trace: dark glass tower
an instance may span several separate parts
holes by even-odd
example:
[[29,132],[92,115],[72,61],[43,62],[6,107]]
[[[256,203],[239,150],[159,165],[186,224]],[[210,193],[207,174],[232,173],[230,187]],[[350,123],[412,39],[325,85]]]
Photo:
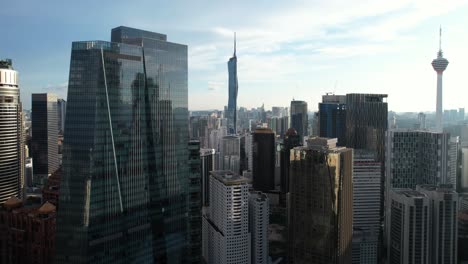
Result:
[[271,129],[267,128],[257,128],[253,134],[252,154],[253,158],[253,169],[252,173],[253,177],[253,188],[258,191],[266,192],[272,190],[274,190],[275,186],[274,182],[275,168],[275,134]]
[[385,143],[385,132],[388,126],[388,106],[386,101],[387,95],[381,94],[346,94],[346,146],[350,148],[371,150],[377,152],[378,161],[384,161]]
[[237,104],[238,88],[237,67],[236,44],[236,39],[234,35],[234,52],[233,57],[230,58],[228,62],[228,72],[229,76],[228,85],[229,85],[228,104],[226,117],[228,121],[228,134],[237,134]]
[[319,136],[321,137],[334,138],[338,138],[338,146],[345,146],[346,134],[346,96],[332,95],[324,95],[321,103],[319,103]]
[[21,196],[21,189],[23,184],[24,166],[24,144],[22,114],[22,107],[18,82],[18,72],[13,69],[11,60],[7,59],[5,60],[0,60],[0,151],[0,204],[4,203],[8,199],[13,196],[17,197]]
[[202,166],[200,156],[200,142],[197,140],[191,140],[188,145],[189,155],[189,219],[188,223],[189,225],[188,230],[190,230],[188,244],[188,255],[189,255],[187,263],[197,264],[201,263],[202,239],[202,217],[201,213],[202,209],[202,199],[201,192],[202,188],[201,181],[201,172]]
[[289,181],[290,159],[290,152],[293,148],[301,145],[301,141],[298,135],[296,129],[290,128],[285,134],[283,142],[280,146],[280,176],[281,192],[285,193],[289,193]]
[[352,206],[353,196],[352,170],[353,166],[353,153],[352,149],[341,147],[336,147],[336,139],[318,138],[309,139],[307,147],[297,147],[291,150],[290,181],[289,200],[290,206],[288,212],[289,216],[289,263],[340,264],[351,263],[351,250],[353,210]]
[[291,127],[295,129],[297,132],[302,142],[304,136],[308,136],[308,122],[307,103],[304,101],[300,101],[293,100],[291,103],[290,111],[291,117]]
[[189,234],[188,214],[189,198],[188,142],[187,46],[166,41],[166,35],[124,27],[119,27],[112,30],[112,42],[94,41],[76,42],[72,43],[67,109],[63,149],[63,176],[60,198],[60,208],[57,218],[57,263],[187,263]]
[[[45,179],[59,168],[58,145],[58,99],[56,95],[48,93],[42,93],[40,94],[32,94],[32,112],[31,123],[32,133],[31,150],[34,164],[33,169],[34,177],[40,179]],[[40,184],[46,184],[41,182],[36,182]]]

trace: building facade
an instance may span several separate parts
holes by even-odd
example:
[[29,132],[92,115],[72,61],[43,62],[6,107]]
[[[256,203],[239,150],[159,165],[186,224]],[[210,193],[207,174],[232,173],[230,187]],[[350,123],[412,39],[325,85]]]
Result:
[[202,218],[201,214],[202,210],[202,199],[201,192],[202,188],[201,183],[201,170],[202,168],[200,154],[200,141],[196,140],[190,140],[188,144],[189,156],[189,212],[188,230],[191,230],[188,234],[188,263],[199,264],[202,260],[201,252],[202,244]]
[[203,217],[203,256],[207,264],[229,264],[240,263],[251,264],[251,234],[249,231],[249,181],[245,178],[237,174],[230,171],[212,171],[210,179],[210,205]]
[[336,139],[313,138],[308,141],[308,147],[297,147],[291,150],[289,217],[289,263],[321,263],[325,264],[336,263],[351,263],[352,224],[353,214],[352,208],[353,194],[352,172],[353,164],[353,152],[350,148],[336,147]]
[[342,95],[327,95],[322,96],[322,101],[319,105],[319,137],[337,138],[338,140],[337,146],[346,146],[346,96]]
[[251,253],[252,258],[251,263],[260,264],[269,264],[269,242],[268,237],[269,231],[268,231],[270,211],[270,205],[269,200],[266,194],[259,192],[251,192],[249,198],[249,228],[251,235],[251,242],[252,246]]
[[216,164],[215,155],[215,150],[213,149],[200,149],[201,169],[202,201],[202,206],[209,206],[209,202],[210,190],[209,186],[210,172],[215,170],[215,162]]
[[413,263],[422,264],[430,262],[430,236],[431,232],[430,225],[431,214],[430,201],[424,193],[409,189],[393,189],[390,194],[391,200],[389,205],[391,212],[390,232],[387,250],[388,250],[388,263],[393,264],[406,264]]
[[57,110],[58,124],[59,134],[63,134],[63,133],[65,129],[65,125],[66,109],[66,100],[62,99],[59,98],[57,101]]
[[45,182],[46,178],[57,170],[59,166],[58,147],[58,111],[57,96],[50,93],[43,93],[39,94],[32,94],[32,111],[31,124],[32,132],[31,151],[34,164],[33,169],[34,177],[41,179]]
[[219,165],[219,170],[230,170],[236,173],[240,173],[241,150],[240,149],[240,137],[233,135],[224,136],[221,140],[220,144]]
[[303,137],[307,136],[309,135],[308,130],[308,112],[307,103],[304,101],[299,101],[293,100],[292,102],[291,100],[290,113],[290,117],[291,127],[294,128],[297,132],[302,141]]
[[275,135],[271,129],[267,128],[257,128],[252,134],[252,163],[253,187],[255,190],[265,192],[275,189],[275,146]]
[[38,206],[26,206],[17,198],[11,197],[4,203],[0,209],[0,263],[30,263],[43,264],[52,263],[54,258],[55,250],[56,209],[54,205],[48,202]]
[[97,41],[74,42],[72,46],[66,120],[63,147],[63,169],[60,199],[60,208],[57,218],[57,252],[56,263],[86,263],[90,262],[111,263],[147,262],[160,263],[188,263],[189,193],[188,139],[187,46],[166,41],[167,35],[125,27],[112,29],[111,42]]
[[285,193],[289,193],[289,185],[290,155],[290,150],[301,145],[302,141],[297,133],[296,129],[290,128],[285,134],[282,144],[280,144],[280,188],[281,192]]
[[0,146],[0,179],[2,179],[0,183],[0,204],[3,203],[12,196],[20,197],[24,182],[24,146],[23,125],[22,106],[20,98],[19,83],[18,72],[13,69],[12,61],[7,59],[5,60],[0,60],[0,140],[2,143]]
[[442,185],[438,187],[433,185],[417,185],[417,191],[426,194],[430,201],[431,221],[431,226],[430,230],[431,234],[431,241],[430,254],[431,263],[438,264],[454,264],[458,263],[457,257],[458,255],[458,224],[457,220],[458,214],[458,195],[451,185],[446,186]]

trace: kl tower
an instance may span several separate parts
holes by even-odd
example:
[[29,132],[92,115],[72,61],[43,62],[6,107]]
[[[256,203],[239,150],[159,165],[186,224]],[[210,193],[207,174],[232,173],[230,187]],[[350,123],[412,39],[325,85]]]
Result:
[[440,27],[439,38],[439,50],[437,54],[437,58],[432,61],[432,65],[434,70],[437,72],[437,92],[436,115],[436,129],[437,131],[441,131],[443,130],[442,121],[442,81],[443,73],[446,69],[448,65],[448,60],[443,57],[443,53],[441,47],[441,40],[442,30]]

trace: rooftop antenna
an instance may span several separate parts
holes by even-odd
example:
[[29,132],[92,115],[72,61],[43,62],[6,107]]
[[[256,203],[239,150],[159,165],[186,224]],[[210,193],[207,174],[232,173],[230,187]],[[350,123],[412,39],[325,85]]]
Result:
[[439,49],[441,52],[442,48],[441,50],[441,45],[442,31],[441,25],[440,24],[439,38]]
[[236,57],[236,32],[234,32],[234,57]]

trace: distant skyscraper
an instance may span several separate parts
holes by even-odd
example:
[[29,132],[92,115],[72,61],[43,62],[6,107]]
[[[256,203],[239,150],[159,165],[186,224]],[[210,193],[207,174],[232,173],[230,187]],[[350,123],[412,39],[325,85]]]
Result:
[[420,112],[418,115],[418,119],[419,129],[426,129],[426,115],[424,113]]
[[313,138],[308,141],[308,147],[297,147],[291,150],[290,188],[289,231],[289,263],[307,263],[324,264],[337,263],[342,264],[351,263],[352,218],[353,185],[352,181],[353,153],[352,149],[336,146],[337,139]]
[[24,181],[24,144],[23,129],[22,106],[20,97],[18,72],[13,69],[11,60],[8,59],[4,60],[0,60],[0,143],[0,178],[0,204],[3,203],[12,196],[20,197]]
[[233,57],[230,58],[228,62],[229,84],[228,104],[226,116],[228,120],[228,134],[237,134],[237,108],[238,86],[237,67],[236,44],[236,39],[234,34],[234,50]]
[[286,193],[290,192],[289,191],[290,157],[290,152],[293,148],[301,145],[302,141],[294,128],[290,128],[285,134],[282,145],[280,143],[280,180],[281,192]]
[[212,171],[210,179],[210,206],[203,217],[203,256],[207,264],[243,263],[247,264],[251,264],[251,235],[249,231],[249,180],[235,173],[228,171]]
[[253,168],[252,172],[253,176],[253,188],[258,191],[266,192],[275,189],[275,183],[274,179],[275,173],[275,136],[272,130],[268,128],[257,128],[254,133],[252,133],[253,138],[252,151],[253,160],[252,162]]
[[259,192],[251,192],[249,199],[249,223],[250,231],[252,238],[252,259],[251,263],[260,264],[269,264],[269,245],[268,237],[269,231],[268,232],[269,221],[269,200],[266,194]]
[[322,96],[322,103],[319,103],[319,137],[338,138],[338,146],[345,146],[346,134],[346,96],[342,95],[327,95]]
[[240,137],[233,135],[229,135],[222,138],[220,143],[219,166],[219,170],[230,170],[236,173],[240,174],[240,155],[241,157],[240,148]]
[[441,46],[441,39],[442,29],[440,28],[439,50],[437,54],[437,58],[433,60],[431,64],[432,64],[433,68],[437,73],[437,92],[436,115],[436,129],[440,131],[443,127],[442,126],[442,114],[443,110],[442,101],[443,94],[442,87],[442,81],[443,73],[446,69],[448,65],[448,60],[443,57],[443,54]]
[[300,137],[302,142],[304,136],[308,136],[308,114],[307,103],[304,101],[298,101],[295,100],[291,101],[290,113],[290,117],[291,127],[295,129]]
[[73,42],[72,46],[66,122],[63,149],[63,174],[57,221],[57,263],[88,263],[92,262],[109,263],[121,262],[150,263],[187,263],[190,233],[189,226],[189,192],[190,186],[188,140],[187,45],[168,42],[165,35],[126,27],[119,27],[112,30],[112,42],[96,41]]
[[40,94],[32,94],[32,116],[31,121],[32,134],[31,149],[34,165],[33,167],[34,177],[39,179],[44,180],[58,169],[59,165],[58,148],[58,108],[57,103],[58,99],[56,95],[48,93],[42,93]]
[[421,185],[417,187],[417,191],[426,194],[430,201],[430,210],[432,217],[430,230],[431,234],[430,239],[431,239],[430,258],[434,264],[454,264],[458,263],[457,258],[458,227],[457,223],[458,207],[458,195],[452,187],[448,186],[442,186],[438,187],[431,185]]
[[201,173],[202,195],[202,206],[209,206],[209,186],[210,172],[215,170],[215,166],[216,162],[215,157],[215,150],[213,149],[200,149],[201,169]]
[[416,263],[420,264],[431,263],[430,255],[431,217],[430,199],[423,193],[409,189],[393,189],[390,194],[391,199],[388,205],[391,211],[391,222],[389,228],[390,232],[387,250],[388,250],[388,264],[405,264]]
[[63,99],[58,99],[57,103],[58,109],[58,128],[60,133],[63,134],[63,133],[65,129],[65,125],[66,109],[66,101]]

